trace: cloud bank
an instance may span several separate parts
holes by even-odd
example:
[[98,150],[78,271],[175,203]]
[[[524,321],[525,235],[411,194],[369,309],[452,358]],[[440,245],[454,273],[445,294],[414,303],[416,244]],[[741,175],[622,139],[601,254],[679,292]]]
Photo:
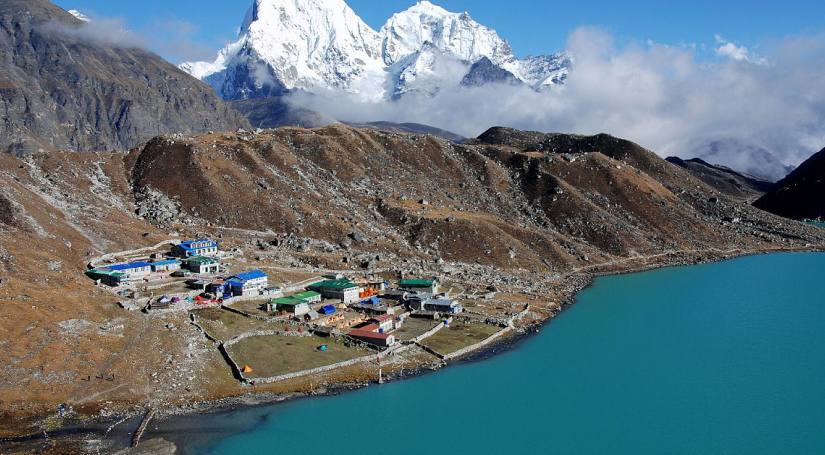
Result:
[[200,60],[211,56],[215,51],[196,40],[199,27],[186,20],[175,18],[158,18],[136,31],[129,28],[124,18],[100,16],[92,13],[88,15],[78,10],[67,11],[81,21],[81,24],[69,24],[62,21],[50,21],[42,26],[44,31],[59,34],[65,38],[96,46],[118,48],[140,48],[162,54],[171,61]]
[[[570,36],[566,50],[574,55],[575,62],[565,86],[538,93],[528,88],[505,85],[492,85],[441,90],[433,96],[411,94],[393,102],[364,102],[356,96],[330,92],[319,95],[293,94],[288,101],[294,105],[312,109],[344,121],[360,122],[378,120],[429,124],[471,137],[495,125],[551,132],[590,134],[604,132],[636,141],[662,155],[697,156],[714,144],[741,144],[742,149],[768,151],[787,164],[795,165],[825,146],[825,78],[821,70],[825,65],[825,35],[789,38],[772,46],[763,58],[719,36],[715,59],[702,58],[693,47],[656,44],[617,46],[609,34],[595,28],[580,28]],[[725,165],[725,154],[716,147],[717,161]],[[777,164],[764,163],[766,177],[778,171],[767,168]]]

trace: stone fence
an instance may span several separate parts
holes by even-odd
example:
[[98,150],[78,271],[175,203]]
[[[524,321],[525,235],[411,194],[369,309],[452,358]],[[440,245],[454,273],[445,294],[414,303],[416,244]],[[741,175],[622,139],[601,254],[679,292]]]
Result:
[[529,313],[530,308],[529,304],[526,304],[523,310],[508,320],[505,328],[497,332],[480,342],[443,356],[443,360],[446,361],[452,360],[458,358],[485,347],[501,337],[509,333],[514,330],[514,322],[523,318]]
[[[434,335],[443,328],[446,326],[441,320],[437,326],[422,334],[417,337],[409,340],[414,343],[418,343],[425,339],[430,337]],[[447,319],[448,323],[452,323],[454,318],[451,317]]]
[[220,343],[220,341],[211,335],[198,323],[195,315],[190,312],[190,323],[206,337],[206,338],[214,343]]
[[513,326],[509,326],[495,333],[489,337],[476,344],[466,347],[452,353],[443,356],[442,360],[447,361],[452,360],[463,356],[472,352],[480,349],[490,344],[499,338],[505,335],[513,330]]
[[[309,375],[319,374],[337,369],[364,363],[372,362],[385,357],[403,352],[409,349],[413,345],[408,345],[396,344],[395,346],[375,354],[371,354],[340,362],[333,364],[276,376],[263,378],[247,378],[238,370],[239,374],[243,381],[248,383],[252,381],[259,384],[265,384],[277,382]],[[233,371],[238,367],[234,365]]]
[[243,333],[238,335],[223,343],[226,347],[230,347],[235,344],[247,338],[262,336],[276,336],[299,337],[309,337],[313,335],[310,331],[306,330],[300,332],[296,331],[268,330],[258,330]]
[[155,245],[136,249],[118,252],[108,253],[98,257],[91,259],[87,266],[90,270],[98,267],[98,263],[112,259],[121,256],[128,256],[135,255],[159,249],[161,247],[166,244],[173,245],[177,245],[182,242],[178,239],[171,239],[160,242]]
[[[251,380],[263,384],[277,382],[304,376],[318,374],[341,368],[376,360],[376,355],[370,355],[364,356],[333,364],[306,370],[265,378],[255,378]],[[245,382],[250,382],[250,379],[244,378]]]

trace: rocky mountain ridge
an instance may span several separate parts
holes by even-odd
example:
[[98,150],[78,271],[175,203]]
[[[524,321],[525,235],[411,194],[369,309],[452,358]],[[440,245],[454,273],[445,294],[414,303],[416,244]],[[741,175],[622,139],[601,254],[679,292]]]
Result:
[[118,44],[115,37],[100,38],[90,24],[44,0],[4,0],[0,6],[0,113],[5,120],[0,125],[0,150],[16,153],[29,153],[40,149],[87,150],[126,150],[159,134],[178,132],[191,134],[215,130],[228,130],[247,125],[245,120],[221,101],[209,87],[153,54],[126,44]]

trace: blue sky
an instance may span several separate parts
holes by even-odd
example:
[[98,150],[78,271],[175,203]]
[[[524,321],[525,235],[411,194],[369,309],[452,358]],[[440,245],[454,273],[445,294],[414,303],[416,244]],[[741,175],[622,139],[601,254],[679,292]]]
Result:
[[[729,40],[757,50],[762,46],[792,35],[816,33],[825,28],[825,3],[820,0],[767,1],[763,0],[731,0],[724,2],[701,0],[670,2],[647,0],[620,2],[613,0],[582,0],[553,2],[534,0],[491,1],[487,0],[443,0],[434,2],[452,11],[468,11],[476,20],[495,29],[510,42],[518,55],[548,53],[563,49],[570,33],[579,26],[597,26],[609,32],[619,40],[679,44],[715,45],[714,36],[718,34]],[[146,0],[138,1],[86,0],[56,0],[57,4],[66,9],[77,9],[92,16],[122,19],[127,27],[139,34],[149,36],[152,49],[175,63],[189,59],[212,59],[219,48],[233,36],[252,0]],[[378,29],[390,15],[411,5],[415,1],[383,0],[348,0],[349,5],[374,28]]]

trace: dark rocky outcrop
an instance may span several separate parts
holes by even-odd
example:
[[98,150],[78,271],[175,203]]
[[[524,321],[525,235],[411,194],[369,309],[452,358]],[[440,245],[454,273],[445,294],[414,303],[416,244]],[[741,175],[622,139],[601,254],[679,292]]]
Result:
[[685,169],[718,191],[731,197],[751,201],[759,197],[775,185],[771,182],[737,172],[724,166],[710,164],[699,158],[684,160],[677,157],[667,157],[667,161]]
[[126,150],[159,134],[179,132],[188,133],[233,129],[246,124],[245,120],[221,101],[207,85],[193,78],[157,56],[126,41],[120,42],[121,37],[83,22],[45,0],[3,0],[0,4],[0,113],[4,121],[0,124],[0,150],[20,154],[35,152],[40,148],[82,151],[93,150]]
[[784,179],[778,182],[774,188],[754,203],[756,207],[784,217],[796,219],[825,219],[825,148],[804,162]]
[[292,105],[282,96],[271,96],[260,98],[253,98],[230,101],[231,106],[246,117],[252,126],[258,128],[276,128],[286,126],[294,126],[308,128],[323,126],[335,122],[335,120],[318,112],[305,108]]
[[468,73],[462,80],[461,85],[466,86],[482,86],[491,83],[503,83],[513,85],[522,85],[522,82],[512,73],[496,65],[488,57],[483,57],[472,65]]

